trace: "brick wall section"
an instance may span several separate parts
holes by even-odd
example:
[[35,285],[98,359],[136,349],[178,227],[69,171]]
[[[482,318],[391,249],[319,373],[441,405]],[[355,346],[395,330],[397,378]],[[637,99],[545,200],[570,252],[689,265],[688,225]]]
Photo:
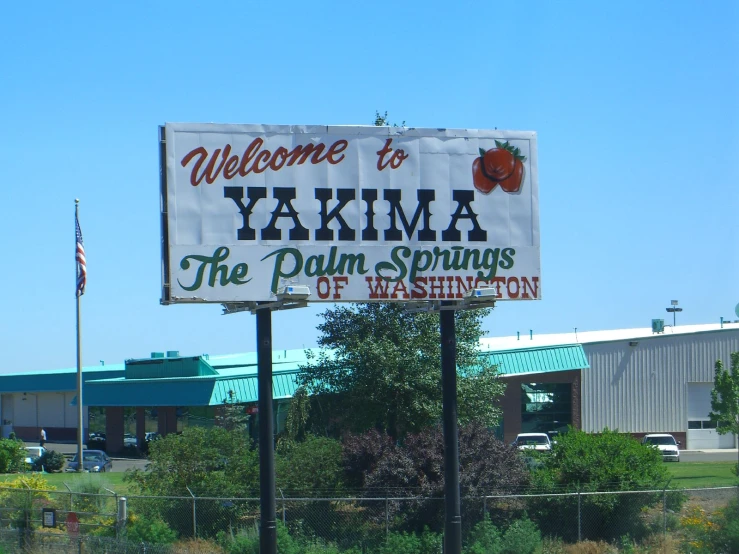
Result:
[[124,407],[106,407],[106,450],[109,455],[119,454],[123,451],[124,425]]
[[176,407],[158,407],[158,431],[162,437],[168,434],[177,432]]

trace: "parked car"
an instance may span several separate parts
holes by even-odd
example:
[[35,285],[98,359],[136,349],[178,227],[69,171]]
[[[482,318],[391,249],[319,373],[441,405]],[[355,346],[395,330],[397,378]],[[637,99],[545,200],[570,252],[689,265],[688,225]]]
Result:
[[125,432],[123,440],[124,446],[125,447],[137,447],[137,438],[131,434]]
[[520,450],[551,451],[552,445],[548,435],[545,433],[519,433],[512,444]]
[[[112,470],[112,461],[105,452],[98,450],[83,450],[83,471],[88,472],[104,472]],[[75,455],[73,459],[68,464],[66,470],[68,472],[76,472],[78,465],[78,455]]]
[[27,455],[24,460],[27,466],[33,466],[38,459],[43,456],[46,451],[45,447],[39,446],[26,446],[25,449],[27,451]]
[[642,439],[642,444],[655,447],[660,450],[664,461],[672,461],[679,462],[679,450],[680,442],[675,440],[675,438],[670,434],[648,434]]

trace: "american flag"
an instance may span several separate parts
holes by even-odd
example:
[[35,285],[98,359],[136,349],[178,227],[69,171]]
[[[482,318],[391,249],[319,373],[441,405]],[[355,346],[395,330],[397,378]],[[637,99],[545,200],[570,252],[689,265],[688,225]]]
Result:
[[77,217],[75,215],[76,231],[76,252],[77,274],[77,279],[76,294],[78,297],[84,294],[85,289],[87,272],[86,267],[86,261],[82,234]]

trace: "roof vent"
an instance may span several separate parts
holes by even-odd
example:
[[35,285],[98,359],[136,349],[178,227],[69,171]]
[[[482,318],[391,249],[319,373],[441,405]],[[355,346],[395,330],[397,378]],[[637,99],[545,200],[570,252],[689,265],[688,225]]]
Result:
[[154,359],[160,358],[164,358],[164,353],[162,352],[151,352],[151,358]]
[[179,351],[167,351],[166,353],[166,357],[169,358],[175,358],[179,357]]
[[655,333],[664,333],[664,319],[652,319],[652,332]]

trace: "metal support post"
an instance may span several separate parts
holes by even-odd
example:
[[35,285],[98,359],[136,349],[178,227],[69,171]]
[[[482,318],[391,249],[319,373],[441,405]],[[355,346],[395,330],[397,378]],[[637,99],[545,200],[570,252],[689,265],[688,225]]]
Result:
[[[461,508],[459,478],[459,451],[457,413],[456,339],[455,324],[455,312],[451,310],[441,310],[440,315],[443,418],[444,450],[444,477],[445,509],[444,554],[461,554]],[[441,306],[450,304],[445,301]]]
[[258,400],[259,420],[259,452],[260,474],[260,554],[277,554],[276,535],[276,505],[274,459],[273,415],[272,366],[272,341],[271,312],[269,308],[257,309],[256,317],[257,323]]
[[578,513],[578,542],[582,542],[581,523],[581,495],[579,489],[577,493]]

